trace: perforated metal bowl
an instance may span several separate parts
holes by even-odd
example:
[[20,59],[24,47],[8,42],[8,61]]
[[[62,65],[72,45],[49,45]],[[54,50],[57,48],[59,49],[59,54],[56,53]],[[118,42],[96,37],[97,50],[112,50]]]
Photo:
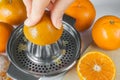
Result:
[[31,60],[31,57],[27,55],[29,54],[27,53],[29,53],[27,44],[30,43],[25,37],[23,33],[23,25],[20,26],[14,30],[13,34],[12,34],[7,46],[7,53],[9,58],[13,64],[15,66],[20,70],[26,73],[35,75],[39,76],[43,75],[44,76],[48,76],[55,75],[59,73],[63,72],[70,69],[76,62],[76,61],[79,57],[80,56],[81,42],[79,33],[75,30],[73,26],[74,26],[74,24],[75,20],[70,17],[69,17],[65,15],[64,14],[63,21],[64,31],[60,39],[58,40],[61,41],[64,43],[63,48],[64,46],[64,50],[62,47],[61,51],[62,50],[60,54],[57,58],[54,58],[54,56],[51,57],[53,57],[51,61],[47,62],[43,61],[38,62]]

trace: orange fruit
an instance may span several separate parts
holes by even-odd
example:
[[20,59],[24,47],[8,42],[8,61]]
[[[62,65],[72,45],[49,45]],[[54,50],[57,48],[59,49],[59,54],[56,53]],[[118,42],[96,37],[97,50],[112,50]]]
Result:
[[92,35],[93,39],[97,46],[98,46],[103,49],[112,50],[116,49],[120,47],[120,19],[118,17],[110,15],[105,15],[107,16],[103,16],[97,20],[93,26],[92,31]]
[[7,43],[10,36],[13,30],[13,27],[10,25],[6,23],[0,22],[0,52],[5,52]]
[[10,25],[6,23],[0,22],[0,52],[5,52],[7,43],[10,36],[14,28]]
[[81,31],[83,31],[89,28],[92,24],[94,20],[96,15],[96,11],[93,4],[88,0],[75,0],[68,8],[65,12],[66,14],[76,19],[76,21],[75,25],[76,29],[80,32]]
[[39,23],[34,26],[29,27],[25,25],[23,29],[25,37],[30,41],[35,44],[40,45],[45,45],[55,43],[61,36],[63,32],[63,27],[60,28],[62,29],[56,29],[53,25],[50,19],[50,17],[49,12],[45,12],[42,18],[39,22],[37,22]]
[[23,23],[27,16],[26,15],[26,10],[25,5],[24,5],[22,0],[0,0],[0,20],[1,22],[5,22],[12,25],[17,25]]
[[13,80],[7,75],[7,71],[9,67],[10,62],[7,57],[8,56],[2,55],[0,55],[0,80]]
[[96,52],[92,51],[94,52],[89,52],[87,53],[83,56],[82,57],[78,62],[77,67],[77,71],[78,75],[80,78],[80,80],[114,80],[115,78],[116,73],[116,69],[114,63],[111,59],[111,58],[104,54],[100,52]]

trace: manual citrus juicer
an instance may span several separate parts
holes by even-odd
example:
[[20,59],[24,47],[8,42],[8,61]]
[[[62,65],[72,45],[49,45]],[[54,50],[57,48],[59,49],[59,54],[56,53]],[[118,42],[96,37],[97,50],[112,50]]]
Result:
[[13,75],[13,74],[15,70],[14,69],[12,73],[11,70],[11,66],[15,68],[20,72],[22,73],[22,77],[21,75],[20,80],[37,80],[42,76],[51,76],[59,74],[69,70],[72,66],[73,67],[77,60],[80,56],[81,42],[79,33],[74,29],[74,25],[75,21],[74,19],[66,15],[64,15],[63,18],[63,25],[64,29],[63,33],[61,37],[56,43],[44,46],[42,46],[36,45],[28,41],[25,37],[23,33],[23,25],[21,25],[15,29],[10,38],[7,47],[7,53],[10,60],[12,62],[9,69],[8,70],[8,74],[14,78],[20,75]]

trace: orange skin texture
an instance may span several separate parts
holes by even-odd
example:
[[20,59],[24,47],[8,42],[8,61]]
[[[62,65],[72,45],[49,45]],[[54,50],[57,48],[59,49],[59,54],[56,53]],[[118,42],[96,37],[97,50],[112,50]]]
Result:
[[43,45],[41,46],[52,44],[56,42],[61,36],[63,32],[63,27],[60,28],[62,29],[56,29],[53,25],[50,19],[50,16],[48,12],[45,12],[42,18],[39,22],[37,22],[39,23],[34,26],[29,27],[25,25],[23,29],[24,34],[27,39],[33,43],[39,45]]
[[24,5],[22,0],[11,0],[11,3],[10,0],[0,0],[0,6],[1,4],[0,9],[0,20],[1,22],[5,22],[12,25],[18,25],[24,22],[25,19],[27,18],[25,5]]
[[81,31],[83,31],[89,28],[92,24],[94,20],[96,15],[96,11],[93,4],[88,0],[74,0],[76,1],[72,3],[72,6],[71,4],[65,12],[66,14],[76,19],[76,24],[75,25],[76,29],[80,32]]
[[14,28],[10,25],[6,23],[0,22],[0,53],[3,52],[5,52],[7,43],[10,36]]
[[98,19],[95,23],[92,29],[92,35],[93,39],[97,46],[98,46],[103,49],[110,50],[114,50],[120,47],[120,19],[118,17],[110,15],[105,15],[107,16],[104,16]]

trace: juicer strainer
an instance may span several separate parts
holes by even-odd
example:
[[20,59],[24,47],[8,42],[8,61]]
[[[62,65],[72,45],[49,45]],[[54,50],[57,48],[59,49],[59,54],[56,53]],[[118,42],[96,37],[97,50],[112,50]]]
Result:
[[63,18],[63,25],[64,29],[63,33],[61,37],[58,41],[53,44],[48,45],[44,46],[39,46],[32,43],[28,41],[25,37],[23,33],[23,25],[18,26],[14,31],[11,36],[8,43],[7,48],[7,54],[10,60],[15,67],[21,71],[28,74],[28,75],[31,74],[35,76],[50,76],[58,74],[68,70],[74,65],[79,57],[80,57],[81,41],[79,33],[74,29],[74,25],[75,21],[74,19],[66,15],[64,15]]

